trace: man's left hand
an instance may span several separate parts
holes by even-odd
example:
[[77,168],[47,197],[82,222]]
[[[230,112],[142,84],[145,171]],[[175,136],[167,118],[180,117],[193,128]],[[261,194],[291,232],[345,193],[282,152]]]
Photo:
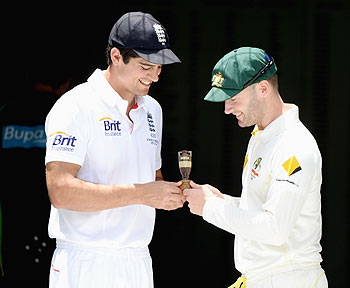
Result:
[[208,198],[213,197],[218,197],[224,199],[223,195],[219,190],[212,186],[207,184],[205,185],[201,185],[197,184],[192,181],[190,183],[192,189],[186,189],[182,192],[186,198],[186,200],[190,209],[191,213],[201,216],[203,215],[203,209],[206,202]]

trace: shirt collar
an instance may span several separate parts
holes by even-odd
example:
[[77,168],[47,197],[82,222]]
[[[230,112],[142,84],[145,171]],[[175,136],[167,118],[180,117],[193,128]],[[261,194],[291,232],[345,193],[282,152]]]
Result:
[[287,105],[292,107],[280,116],[273,121],[263,130],[259,130],[257,126],[255,126],[253,130],[252,135],[257,137],[261,137],[264,143],[268,142],[270,140],[274,137],[278,135],[288,128],[288,126],[289,126],[298,122],[299,122],[299,107],[293,104],[288,104]]
[[[95,91],[101,100],[111,107],[117,107],[121,112],[126,113],[128,105],[128,101],[123,99],[112,87],[104,76],[105,71],[99,70],[101,69],[96,69],[91,76],[87,80],[92,87]],[[142,96],[136,96],[135,98],[136,110],[140,108],[145,106],[145,102]]]

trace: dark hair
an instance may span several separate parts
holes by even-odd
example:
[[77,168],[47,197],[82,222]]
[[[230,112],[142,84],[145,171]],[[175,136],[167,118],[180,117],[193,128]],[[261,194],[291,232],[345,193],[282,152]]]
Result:
[[265,80],[269,81],[274,88],[275,89],[278,91],[278,76],[276,72],[274,75],[267,79]]
[[[140,57],[138,54],[131,49],[129,48],[116,48],[119,49],[121,56],[122,54],[124,64],[128,64],[128,63],[130,60],[130,58],[136,58]],[[114,48],[113,46],[108,43],[106,50],[107,64],[110,65],[112,64],[111,56],[110,55],[112,48]]]

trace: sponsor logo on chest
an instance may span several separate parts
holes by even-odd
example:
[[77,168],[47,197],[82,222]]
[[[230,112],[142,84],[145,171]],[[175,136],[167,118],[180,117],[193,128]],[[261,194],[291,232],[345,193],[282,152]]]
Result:
[[[111,117],[104,117],[100,119],[99,118],[100,128],[98,129],[103,129],[105,138],[106,137],[119,137],[123,135],[124,131],[123,125],[121,121],[119,120],[112,119]],[[158,145],[159,141],[157,140],[156,129],[152,114],[149,112],[147,112],[146,117],[147,121],[147,125],[148,133],[146,133],[150,136],[146,137],[147,142],[153,145]]]
[[105,136],[110,137],[120,136],[122,135],[121,122],[118,120],[113,120],[112,118],[108,117],[104,117],[98,120],[103,124],[104,134]]

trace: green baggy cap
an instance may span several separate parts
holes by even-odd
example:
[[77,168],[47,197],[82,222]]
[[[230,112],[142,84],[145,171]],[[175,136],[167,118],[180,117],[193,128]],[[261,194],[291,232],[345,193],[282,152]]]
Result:
[[222,102],[232,98],[248,86],[269,78],[277,72],[277,68],[272,57],[269,57],[262,49],[250,47],[241,47],[230,52],[220,59],[214,67],[211,80],[212,82],[212,88],[205,97],[204,100],[215,102]]

